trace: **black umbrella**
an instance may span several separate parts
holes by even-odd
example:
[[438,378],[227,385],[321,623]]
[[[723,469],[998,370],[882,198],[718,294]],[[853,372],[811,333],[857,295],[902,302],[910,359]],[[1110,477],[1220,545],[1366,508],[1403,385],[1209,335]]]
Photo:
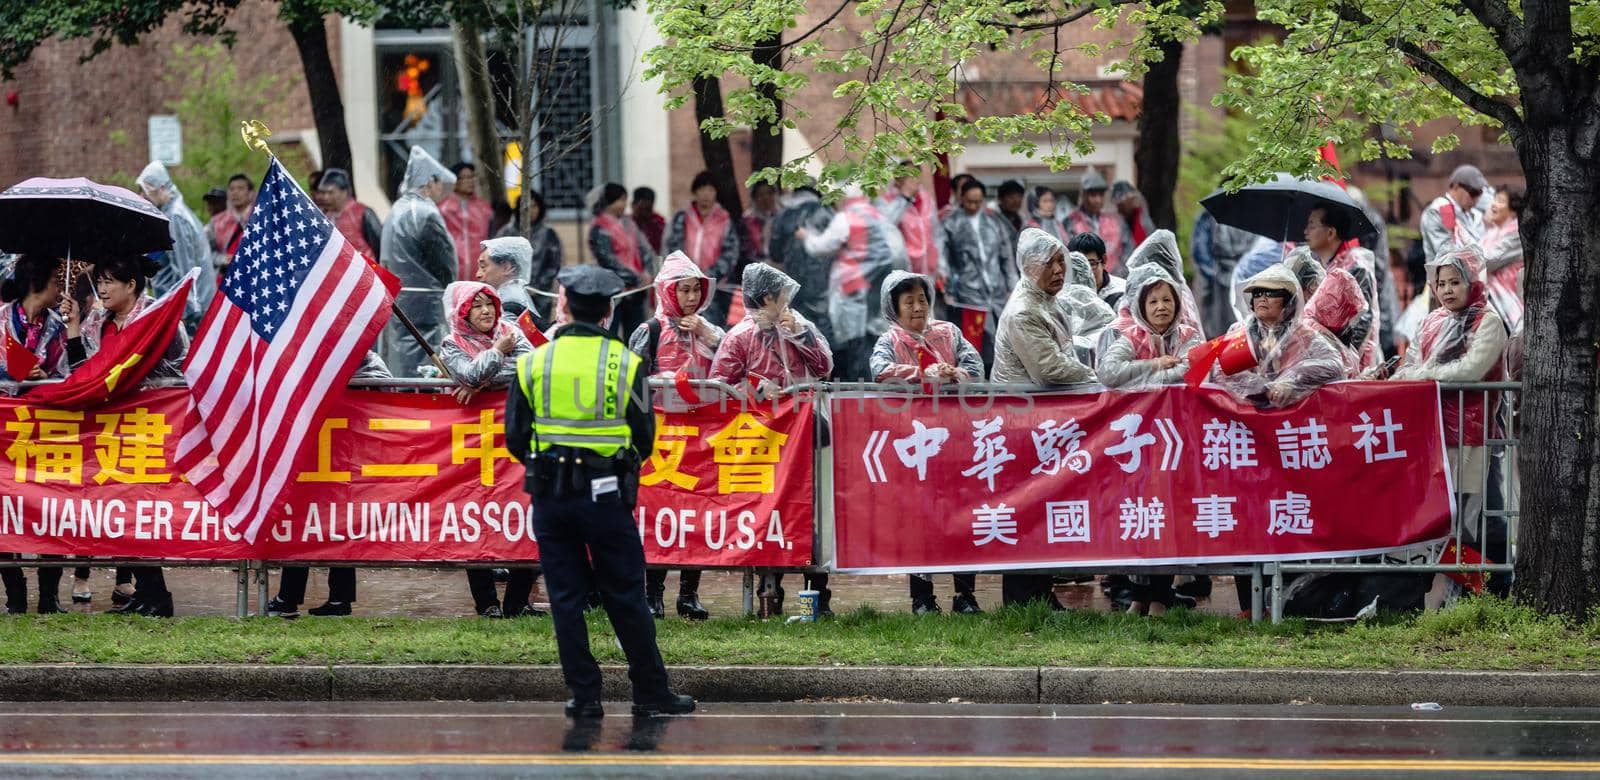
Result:
[[1220,189],[1202,200],[1202,204],[1218,223],[1241,229],[1281,241],[1301,241],[1311,212],[1319,208],[1343,212],[1350,218],[1353,234],[1342,238],[1359,238],[1378,234],[1365,212],[1338,184],[1327,181],[1300,179],[1279,172],[1275,181],[1247,186],[1233,193]]
[[141,254],[173,248],[168,219],[162,212],[143,198],[126,189],[97,183],[84,178],[65,179],[33,178],[0,192],[0,252],[27,254],[35,253],[92,261],[119,254]]

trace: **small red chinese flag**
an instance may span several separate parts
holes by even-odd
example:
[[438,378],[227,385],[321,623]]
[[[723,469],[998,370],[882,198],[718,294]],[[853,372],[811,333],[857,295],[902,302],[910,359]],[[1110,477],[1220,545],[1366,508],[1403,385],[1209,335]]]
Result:
[[40,363],[40,359],[25,347],[23,343],[16,340],[10,333],[5,332],[5,361],[6,374],[18,381],[26,380],[33,371]]
[[917,351],[919,368],[925,370],[931,366],[935,365],[939,362],[935,356],[927,349],[919,347]]
[[517,318],[516,323],[535,349],[546,344],[550,341],[537,326],[530,310],[525,310]]
[[1219,363],[1224,374],[1232,375],[1253,367],[1258,364],[1246,332],[1239,330],[1216,338],[1191,348],[1187,354],[1190,365],[1184,376],[1186,384],[1191,388],[1197,388],[1209,375],[1213,366]]
[[[1482,572],[1445,572],[1445,576],[1455,581],[1474,593],[1481,593],[1484,588],[1484,578]],[[1475,549],[1469,546],[1460,546],[1459,551],[1459,562],[1463,565],[1476,565],[1484,562],[1481,554]],[[1444,549],[1439,560],[1440,564],[1451,564],[1456,563],[1458,544],[1457,540],[1452,539]]]
[[696,405],[701,403],[701,398],[694,389],[691,383],[692,378],[687,371],[680,369],[674,376],[675,387],[680,397],[688,404]]

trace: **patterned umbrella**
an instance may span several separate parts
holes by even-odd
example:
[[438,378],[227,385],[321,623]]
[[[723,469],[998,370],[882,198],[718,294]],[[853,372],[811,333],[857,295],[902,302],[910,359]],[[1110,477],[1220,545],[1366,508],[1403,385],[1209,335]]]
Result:
[[85,178],[53,179],[40,177],[27,180],[0,193],[0,251],[22,254],[36,253],[91,261],[119,254],[142,254],[172,248],[167,217],[142,197],[122,188],[93,182]]

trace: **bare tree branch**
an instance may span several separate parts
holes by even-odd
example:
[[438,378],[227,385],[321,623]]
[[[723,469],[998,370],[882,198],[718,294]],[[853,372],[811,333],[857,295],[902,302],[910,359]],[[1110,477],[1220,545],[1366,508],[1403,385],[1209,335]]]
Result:
[[[1101,5],[1091,2],[1080,6],[1065,15],[1042,21],[1019,23],[996,23],[1000,28],[1021,32],[1026,32],[1057,29],[1077,21],[1102,9]],[[1144,0],[1110,0],[1106,7],[1116,7],[1133,4]]]

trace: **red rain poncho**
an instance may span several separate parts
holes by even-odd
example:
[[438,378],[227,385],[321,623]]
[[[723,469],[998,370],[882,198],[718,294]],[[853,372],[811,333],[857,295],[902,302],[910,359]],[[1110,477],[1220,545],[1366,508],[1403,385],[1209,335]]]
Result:
[[[655,345],[650,345],[651,321],[637,327],[629,339],[630,349],[642,356],[654,355],[654,363],[649,369],[652,374],[675,375],[682,369],[692,378],[705,378],[709,376],[716,349],[725,334],[723,330],[702,318],[702,331],[697,335],[688,334],[679,328],[680,319],[688,314],[700,314],[711,304],[713,283],[684,252],[673,252],[664,259],[661,272],[654,282],[657,306],[653,321],[660,334]],[[683,312],[676,291],[677,282],[692,278],[700,282],[702,296],[697,312]]]
[[828,377],[833,368],[833,358],[830,346],[814,325],[797,312],[793,313],[796,329],[790,332],[778,323],[778,314],[761,307],[762,300],[776,295],[780,303],[778,313],[788,307],[799,287],[798,283],[775,268],[762,264],[752,264],[745,269],[742,288],[747,312],[743,320],[729,331],[719,347],[713,362],[712,378],[733,385],[765,380],[779,387]]

